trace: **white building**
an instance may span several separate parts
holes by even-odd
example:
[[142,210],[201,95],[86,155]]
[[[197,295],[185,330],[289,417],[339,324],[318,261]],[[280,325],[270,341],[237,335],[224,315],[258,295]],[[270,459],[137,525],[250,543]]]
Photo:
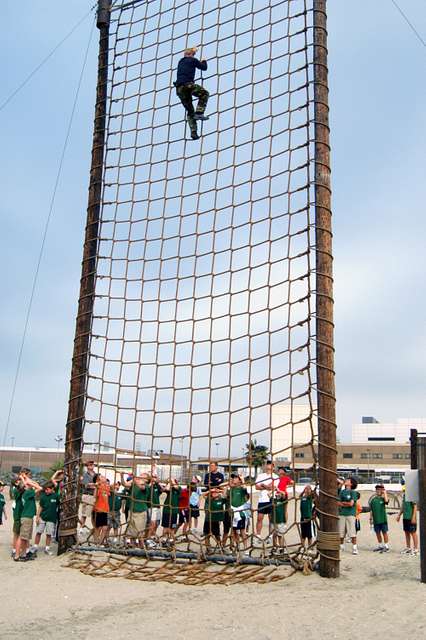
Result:
[[363,417],[361,423],[352,425],[352,443],[383,442],[386,443],[408,443],[410,438],[410,429],[416,429],[420,432],[426,432],[426,418],[403,418],[399,419],[395,422],[389,423],[380,422],[373,417]]
[[[292,446],[297,445],[307,444],[311,442],[312,438],[318,435],[317,417],[315,413],[311,414],[311,407],[306,404],[292,404],[277,404],[272,407],[272,434],[271,451],[275,459],[292,459]],[[315,406],[312,411],[315,412]]]

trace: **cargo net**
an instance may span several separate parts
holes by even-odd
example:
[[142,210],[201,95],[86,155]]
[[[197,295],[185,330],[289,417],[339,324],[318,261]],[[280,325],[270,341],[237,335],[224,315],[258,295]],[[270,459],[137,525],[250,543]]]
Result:
[[[104,492],[110,493],[108,515],[89,520],[95,496],[83,476],[81,528],[78,549],[70,563],[91,574],[202,583],[212,579],[230,582],[278,579],[297,569],[311,570],[316,562],[315,507],[317,419],[314,401],[313,270],[313,57],[312,0],[151,0],[113,5],[110,38],[110,56],[104,180],[84,430],[84,460],[95,459],[98,509]],[[197,57],[208,59],[208,69],[195,81],[209,91],[208,121],[197,124],[201,140],[192,141],[184,109],[173,86],[178,62],[186,47],[199,45]]]

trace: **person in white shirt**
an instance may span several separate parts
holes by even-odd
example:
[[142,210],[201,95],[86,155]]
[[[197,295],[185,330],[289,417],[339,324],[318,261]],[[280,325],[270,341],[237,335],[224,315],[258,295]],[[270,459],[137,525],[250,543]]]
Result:
[[256,490],[260,491],[257,514],[256,531],[258,538],[261,534],[264,518],[266,514],[269,520],[269,524],[271,524],[272,505],[273,492],[277,489],[279,480],[278,475],[274,473],[274,463],[271,461],[267,461],[263,472],[258,475],[255,482]]

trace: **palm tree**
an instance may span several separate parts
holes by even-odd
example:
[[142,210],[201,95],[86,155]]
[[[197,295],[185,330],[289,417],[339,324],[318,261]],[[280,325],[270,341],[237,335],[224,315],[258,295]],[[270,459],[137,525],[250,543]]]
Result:
[[255,473],[257,476],[257,469],[264,465],[269,456],[269,451],[267,446],[257,444],[257,441],[254,439],[249,442],[246,446],[247,451],[245,457],[249,467],[253,466],[255,469]]

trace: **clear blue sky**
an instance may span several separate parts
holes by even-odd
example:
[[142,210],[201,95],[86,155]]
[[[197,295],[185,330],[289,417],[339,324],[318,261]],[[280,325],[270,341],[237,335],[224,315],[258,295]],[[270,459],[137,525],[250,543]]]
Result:
[[[425,380],[424,367],[425,339],[425,167],[424,158],[426,122],[424,76],[426,51],[389,0],[371,3],[329,0],[330,100],[331,105],[335,274],[336,368],[339,431],[343,440],[349,436],[350,425],[364,415],[374,415],[381,420],[424,415]],[[2,224],[2,303],[0,342],[0,436],[4,428],[31,286],[63,142],[91,25],[89,17],[33,78],[0,113],[2,184],[1,212]],[[40,271],[9,432],[17,445],[54,445],[54,436],[64,431],[85,216],[96,75],[97,35],[95,31]],[[0,97],[5,99],[94,3],[86,0],[69,0],[66,8],[49,0],[39,0],[23,5],[3,0],[0,13],[4,28],[0,49],[4,66]],[[426,37],[426,17],[423,0],[398,0],[421,34]]]

